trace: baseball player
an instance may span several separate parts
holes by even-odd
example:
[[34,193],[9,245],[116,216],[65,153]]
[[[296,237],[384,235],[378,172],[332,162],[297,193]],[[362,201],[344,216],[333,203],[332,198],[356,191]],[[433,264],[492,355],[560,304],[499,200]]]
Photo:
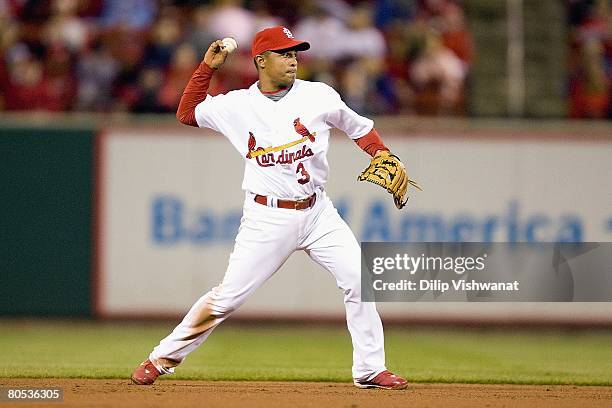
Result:
[[373,126],[373,121],[353,112],[332,88],[324,84],[296,79],[298,51],[309,50],[309,42],[296,40],[287,28],[279,26],[265,29],[256,34],[252,46],[252,54],[260,79],[247,89],[240,89],[216,96],[206,95],[210,80],[227,58],[228,50],[221,39],[213,42],[186,87],[177,112],[177,118],[186,125],[210,128],[225,135],[246,162],[242,187],[245,192],[242,219],[224,278],[221,283],[197,300],[178,326],[152,350],[149,356],[132,374],[133,382],[140,385],[152,384],[159,375],[172,373],[185,357],[207,339],[211,332],[247,299],[251,294],[277,271],[294,251],[303,250],[316,262],[332,274],[343,292],[347,323],[354,347],[352,373],[355,387],[364,388],[404,389],[407,385],[406,380],[389,372],[385,366],[383,328],[374,303],[361,301],[360,284],[361,253],[359,245],[350,229],[341,218],[323,188],[328,176],[327,154],[331,127],[339,128],[373,157],[372,162],[392,164],[383,169],[395,185],[385,185],[402,207],[407,178],[399,159],[389,153]]

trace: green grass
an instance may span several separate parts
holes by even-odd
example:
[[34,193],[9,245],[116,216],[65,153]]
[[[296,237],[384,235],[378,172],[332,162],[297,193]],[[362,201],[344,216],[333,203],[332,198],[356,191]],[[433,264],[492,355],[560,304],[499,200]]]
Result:
[[[387,328],[386,333],[387,367],[415,382],[612,385],[612,332],[484,330],[468,329],[452,330],[395,329]],[[347,330],[342,327],[258,327],[227,324],[218,328],[206,343],[188,357],[174,375],[165,379],[243,380],[349,381],[352,350]],[[0,377],[128,378],[135,366],[147,356],[153,346],[172,329],[172,323],[137,324],[133,323],[49,322],[0,320]]]

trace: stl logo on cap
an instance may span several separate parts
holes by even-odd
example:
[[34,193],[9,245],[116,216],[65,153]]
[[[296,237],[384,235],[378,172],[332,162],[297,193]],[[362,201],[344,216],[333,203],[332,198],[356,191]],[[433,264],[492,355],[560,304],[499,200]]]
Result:
[[293,39],[294,37],[292,33],[288,28],[284,27],[283,26],[283,31],[287,37],[288,38]]
[[256,34],[253,41],[251,52],[253,58],[267,51],[286,50],[292,49],[298,51],[304,51],[310,49],[310,44],[305,41],[300,41],[295,39],[291,31],[287,28],[283,26],[275,26],[273,27],[265,28]]

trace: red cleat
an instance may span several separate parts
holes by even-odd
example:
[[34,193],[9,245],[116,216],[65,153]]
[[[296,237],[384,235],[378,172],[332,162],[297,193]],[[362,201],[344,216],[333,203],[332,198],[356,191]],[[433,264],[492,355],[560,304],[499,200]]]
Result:
[[356,387],[365,389],[368,388],[378,388],[392,390],[398,390],[407,388],[408,383],[405,379],[394,374],[387,370],[385,370],[370,380],[366,380],[360,381],[355,380],[354,384]]
[[131,379],[133,383],[140,385],[149,385],[154,383],[158,376],[162,375],[153,364],[149,359],[148,359],[143,362],[136,368],[132,374]]

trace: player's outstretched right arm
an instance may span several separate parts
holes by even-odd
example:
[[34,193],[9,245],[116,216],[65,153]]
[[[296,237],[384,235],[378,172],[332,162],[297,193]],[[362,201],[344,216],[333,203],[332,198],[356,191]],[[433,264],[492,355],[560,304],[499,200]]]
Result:
[[179,104],[176,115],[177,119],[183,124],[191,126],[199,127],[195,117],[195,107],[206,98],[209,85],[213,74],[225,61],[229,52],[223,48],[221,39],[212,43],[206,52],[203,60],[193,74],[184,91]]

